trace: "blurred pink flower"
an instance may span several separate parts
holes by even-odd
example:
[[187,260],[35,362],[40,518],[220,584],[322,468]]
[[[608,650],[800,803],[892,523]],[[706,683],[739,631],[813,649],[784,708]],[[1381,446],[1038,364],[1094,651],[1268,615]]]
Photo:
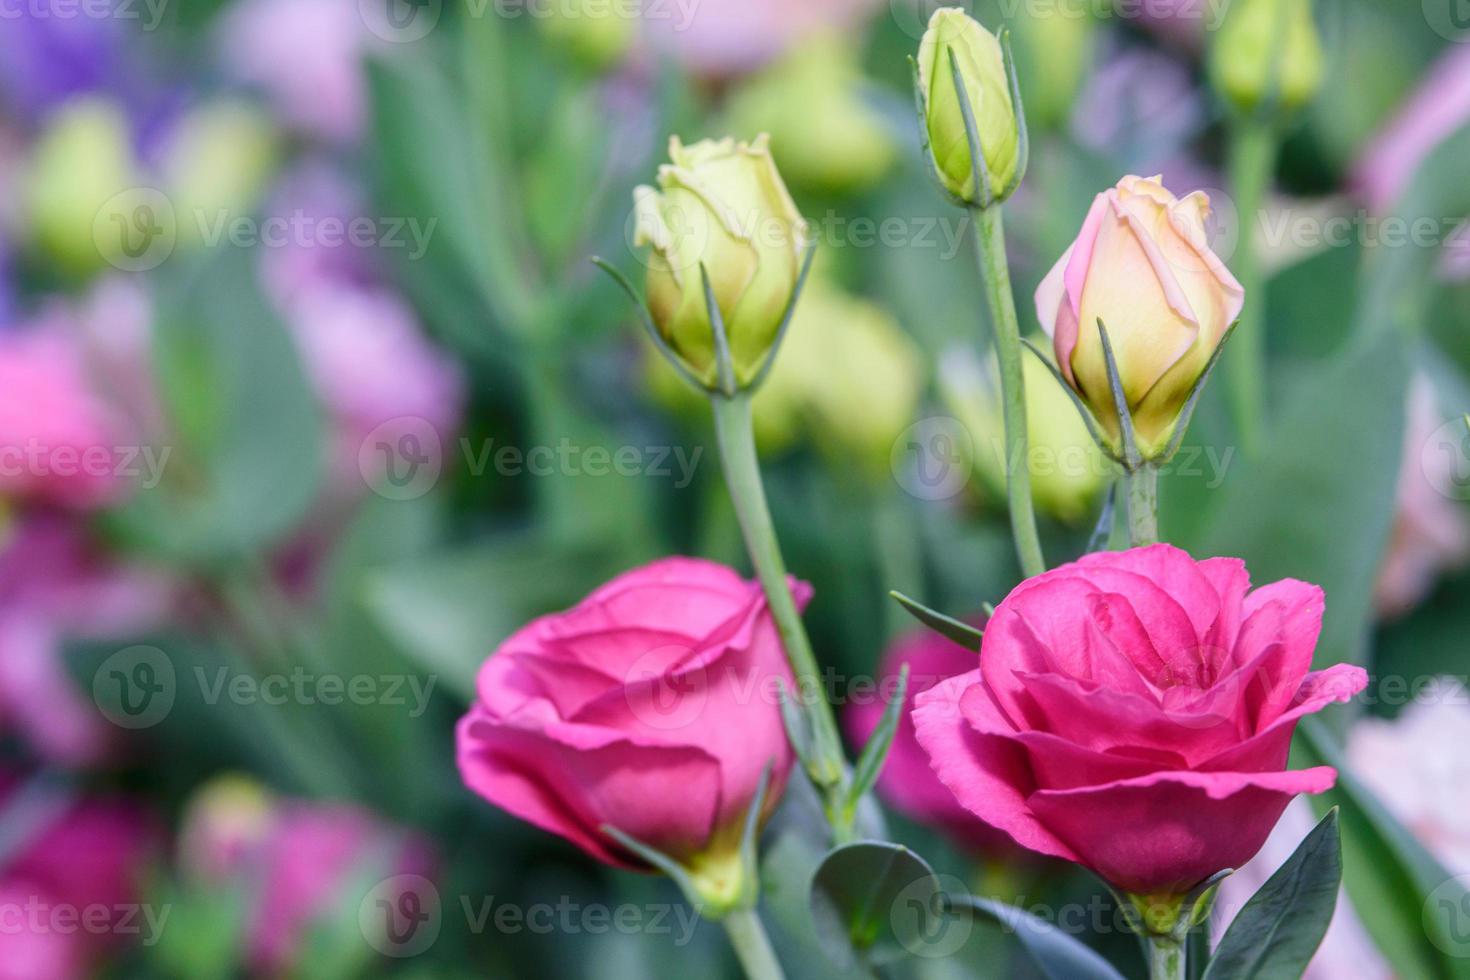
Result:
[[375,870],[384,878],[399,875],[432,876],[434,869],[433,852],[427,841],[383,823],[368,812],[351,806],[278,799],[244,777],[224,777],[201,790],[190,808],[182,834],[182,859],[187,870],[209,887],[220,887],[231,881],[248,882],[249,893],[255,896],[250,915],[248,954],[253,968],[268,976],[289,969],[313,926],[348,903],[355,907],[363,896],[352,891],[366,873],[368,886],[376,884]]
[[[1187,145],[1207,123],[1206,106],[1189,68],[1177,58],[1160,51],[1113,44],[1110,51],[1098,59],[1091,77],[1083,86],[1072,112],[1071,131],[1080,143],[1119,162],[1125,169],[1146,173],[1160,172],[1166,163],[1177,162],[1186,155]],[[1165,176],[1178,177],[1165,170]],[[1191,183],[1186,186],[1210,186]]]
[[1393,722],[1373,717],[1360,721],[1349,733],[1346,750],[1354,771],[1394,815],[1439,859],[1451,875],[1470,875],[1470,823],[1465,818],[1470,809],[1470,758],[1462,748],[1470,742],[1470,702],[1463,678],[1443,678],[1419,692]]
[[1373,210],[1383,213],[1393,206],[1428,155],[1442,142],[1470,121],[1470,49],[1462,45],[1450,45],[1452,49],[1441,56],[1415,91],[1385,128],[1376,136],[1354,167],[1353,182]]
[[1470,561],[1470,517],[1451,491],[1458,459],[1457,454],[1426,452],[1447,417],[1438,409],[1434,387],[1425,375],[1414,376],[1408,396],[1406,430],[1397,491],[1397,510],[1388,549],[1379,570],[1374,593],[1375,607],[1382,618],[1393,618],[1408,612],[1425,598],[1443,572],[1461,567]]
[[817,31],[856,27],[882,5],[882,0],[705,0],[692,4],[649,5],[643,20],[645,33],[655,47],[671,52],[687,67],[705,76],[725,77],[753,71]]
[[221,16],[218,45],[225,65],[236,77],[264,88],[282,118],[300,130],[332,141],[349,142],[361,136],[367,117],[364,70],[361,61],[369,36],[355,0],[238,0]]
[[[1314,827],[1318,819],[1307,800],[1300,798],[1290,803],[1260,853],[1222,883],[1210,928],[1217,942],[1240,910],[1266,881],[1294,852],[1303,839]],[[1326,936],[1303,976],[1303,980],[1337,980],[1346,976],[1358,980],[1392,980],[1393,972],[1379,952],[1344,890],[1340,889],[1336,908]]]
[[81,525],[62,514],[29,514],[8,528],[0,554],[0,724],[19,731],[37,754],[55,763],[76,767],[95,763],[105,758],[116,732],[99,714],[90,699],[69,676],[62,658],[64,640],[114,637],[146,628],[163,617],[170,605],[170,589],[161,577],[140,569],[111,562],[89,542]]
[[[905,708],[876,788],[890,806],[919,822],[939,828],[967,850],[992,856],[1026,854],[1005,834],[975,819],[931,769],[929,758],[917,741],[911,710],[915,698],[937,684],[975,669],[979,662],[979,654],[924,628],[905,634],[890,645],[879,665],[876,678],[880,691],[885,694],[905,663],[910,669]],[[844,717],[845,726],[855,747],[865,745],[880,721],[886,706],[880,698],[853,704]]]
[[[139,807],[125,800],[85,798],[67,803],[10,857],[0,875],[0,903],[19,912],[7,916],[7,928],[0,929],[0,980],[69,980],[89,974],[88,964],[105,949],[123,944],[132,934],[121,927],[137,928],[144,917],[137,914],[146,866],[155,853],[159,838],[155,822]],[[0,773],[0,811],[16,800],[22,781],[14,773]],[[90,924],[78,930],[48,929],[53,914]]]
[[77,338],[55,319],[60,313],[48,312],[38,324],[0,333],[0,412],[0,496],[11,501],[42,502],[76,508],[91,508],[111,502],[126,488],[117,474],[122,423],[95,394]]

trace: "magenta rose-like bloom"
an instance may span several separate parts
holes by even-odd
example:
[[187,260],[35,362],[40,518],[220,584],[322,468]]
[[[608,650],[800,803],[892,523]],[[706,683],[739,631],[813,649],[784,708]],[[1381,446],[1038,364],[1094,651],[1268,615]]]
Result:
[[[878,689],[885,697],[892,692],[891,684],[905,664],[910,669],[904,710],[876,787],[886,803],[915,820],[940,829],[966,849],[993,855],[1017,851],[1014,844],[1004,832],[976,820],[931,770],[927,756],[917,739],[911,708],[917,697],[940,683],[973,671],[978,663],[977,653],[931,630],[918,629],[900,637],[886,651],[877,669]],[[843,720],[855,746],[865,745],[879,725],[887,704],[883,697],[851,705]]]
[[1323,593],[1315,586],[1288,579],[1251,591],[1246,567],[1236,558],[1198,560],[1166,544],[1122,552],[1094,554],[1022,583],[998,606],[985,631],[979,669],[938,685],[918,698],[914,716],[918,737],[939,777],[970,812],[1034,851],[1080,863],[1123,892],[1151,896],[1177,896],[1220,870],[1239,867],[1255,855],[1294,795],[1330,789],[1337,773],[1329,767],[1284,772],[1294,728],[1302,717],[1360,692],[1368,680],[1362,668],[1346,665],[1309,673],[1323,613]]
[[[766,813],[775,807],[792,761],[780,715],[777,682],[794,683],[761,587],[720,564],[674,557],[625,573],[593,592],[572,610],[536,620],[505,641],[479,672],[477,700],[458,728],[458,763],[466,786],[508,812],[567,839],[601,861],[624,867],[646,867],[601,830],[607,824],[693,868],[726,863],[737,850],[742,822],[768,763],[773,767]],[[793,580],[793,593],[801,607],[810,599],[810,586]]]

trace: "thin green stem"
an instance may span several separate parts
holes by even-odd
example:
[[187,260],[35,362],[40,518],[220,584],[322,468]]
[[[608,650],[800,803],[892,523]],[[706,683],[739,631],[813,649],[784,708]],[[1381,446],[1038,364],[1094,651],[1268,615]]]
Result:
[[1265,413],[1266,340],[1264,283],[1255,246],[1255,233],[1264,197],[1274,171],[1278,148],[1277,134],[1266,122],[1241,118],[1231,129],[1229,147],[1229,174],[1239,220],[1239,234],[1232,267],[1244,290],[1245,301],[1240,320],[1227,351],[1229,391],[1240,442],[1247,453],[1256,451]]
[[1182,942],[1171,937],[1149,936],[1147,940],[1150,964],[1150,980],[1182,980],[1186,975],[1186,948]]
[[973,210],[981,273],[991,314],[1004,403],[1004,420],[1009,513],[1018,556],[1023,574],[1028,578],[1043,573],[1046,567],[1040,544],[1030,484],[1028,431],[1019,326],[1008,267],[1001,209],[997,206]]
[[1160,539],[1158,529],[1158,470],[1152,466],[1146,464],[1127,475],[1127,510],[1129,546],[1136,547],[1157,543]]
[[721,920],[748,980],[784,980],[784,973],[771,945],[767,934],[755,908],[732,910]]
[[764,490],[755,444],[750,395],[743,392],[732,397],[710,396],[724,475],[749,556],[767,599],[797,683],[796,697],[808,720],[813,738],[812,755],[807,772],[825,795],[829,818],[839,842],[852,834],[851,822],[843,816],[850,774],[830,704],[816,693],[823,690],[820,671],[789,585],[787,573]]

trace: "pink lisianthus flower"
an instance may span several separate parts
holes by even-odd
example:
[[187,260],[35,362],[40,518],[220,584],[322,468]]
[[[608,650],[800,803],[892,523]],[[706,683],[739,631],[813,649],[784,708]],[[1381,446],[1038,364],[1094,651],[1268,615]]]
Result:
[[[925,628],[900,636],[885,653],[877,671],[878,688],[884,692],[906,663],[910,670],[904,707],[888,756],[876,786],[887,805],[921,823],[938,828],[968,851],[990,856],[1009,855],[1019,850],[1008,834],[976,820],[931,770],[928,758],[917,739],[911,709],[916,698],[938,684],[974,670],[979,661],[978,653]],[[879,724],[887,705],[880,699],[853,704],[843,719],[855,747],[864,746]]]
[[115,501],[126,487],[119,474],[123,425],[98,396],[89,377],[84,355],[75,335],[48,319],[34,326],[0,333],[0,407],[0,497],[12,502],[36,502],[78,509],[95,508]]
[[1284,771],[1297,720],[1360,691],[1368,679],[1360,667],[1341,665],[1313,674],[1310,668],[1324,607],[1321,589],[1289,579],[1251,591],[1244,563],[1224,557],[1199,561],[1166,544],[1120,552],[1093,554],[1024,582],[998,606],[985,631],[979,668],[920,694],[913,714],[919,740],[938,776],[968,811],[1033,851],[1083,864],[1120,891],[1159,899],[1180,895],[1220,870],[1241,866],[1257,852],[1293,796],[1327,790],[1336,778],[1331,767]]
[[0,549],[0,724],[19,732],[35,753],[54,763],[77,768],[104,760],[113,746],[117,731],[104,720],[89,697],[68,675],[62,652],[67,639],[105,639],[142,631],[162,619],[172,603],[172,589],[164,578],[149,571],[113,561],[92,545],[82,527],[66,515],[37,513],[22,517],[5,531]]
[[352,806],[281,799],[243,776],[218,777],[191,800],[181,835],[180,864],[196,881],[211,889],[242,884],[250,896],[247,927],[247,959],[258,976],[287,975],[299,956],[313,926],[358,905],[365,896],[354,888],[367,871],[369,888],[387,880],[408,889],[435,874],[433,847],[416,835],[385,824],[369,812]]
[[[617,866],[644,869],[646,865],[602,831],[606,824],[689,865],[722,865],[734,854],[763,769],[773,767],[766,813],[778,802],[793,759],[779,712],[778,680],[795,689],[779,637],[760,586],[717,563],[673,557],[630,571],[602,586],[571,610],[536,620],[504,642],[479,672],[477,700],[458,727],[458,766],[467,787],[517,817],[563,837],[597,859]],[[800,606],[810,597],[809,585],[792,582]]]

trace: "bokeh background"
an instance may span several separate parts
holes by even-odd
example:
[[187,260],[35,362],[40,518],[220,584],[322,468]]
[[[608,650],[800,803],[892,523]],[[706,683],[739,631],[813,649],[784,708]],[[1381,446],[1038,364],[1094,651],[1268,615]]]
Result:
[[[669,138],[771,135],[774,156],[819,241],[815,272],[757,415],[767,480],[788,564],[817,590],[807,618],[851,732],[873,724],[873,682],[914,650],[913,621],[884,595],[893,587],[960,617],[1001,599],[1017,579],[1000,482],[998,404],[969,221],[934,189],[921,156],[907,65],[932,8],[919,0],[21,0],[0,3],[0,723],[0,976],[13,980],[89,977],[735,977],[720,930],[697,922],[667,882],[603,868],[464,791],[454,768],[453,733],[483,659],[520,624],[653,557],[684,552],[746,567],[704,404],[658,363],[595,254],[638,276],[630,192],[653,179]],[[1464,689],[1470,621],[1470,457],[1461,414],[1470,407],[1470,11],[1456,0],[1323,0],[1315,6],[1328,64],[1320,98],[1291,125],[1265,211],[1238,214],[1222,169],[1225,118],[1205,70],[1225,0],[1002,0],[970,8],[989,27],[1009,26],[1031,130],[1032,168],[1006,212],[1023,331],[1037,328],[1029,293],[1073,237],[1093,195],[1127,173],[1160,174],[1176,194],[1205,188],[1217,208],[1211,243],[1224,260],[1250,234],[1264,255],[1272,428],[1259,453],[1242,453],[1215,384],[1164,483],[1163,534],[1197,553],[1244,556],[1258,582],[1298,576],[1328,589],[1321,661],[1367,664],[1375,683],[1332,721],[1354,781],[1442,878],[1470,873],[1470,700]],[[1143,967],[1094,882],[1073,870],[1031,862],[950,819],[919,789],[887,779],[898,835],[963,887],[1046,910],[1098,908],[1078,926],[1132,976]],[[1419,922],[1422,894],[1364,876],[1377,853],[1348,827],[1348,893],[1318,964],[1325,976],[1448,976]],[[1108,477],[1064,393],[1031,376],[1036,494],[1053,562],[1086,549]],[[791,976],[835,976],[807,920],[802,799],[797,787],[768,835],[767,916]],[[981,924],[892,966],[899,976],[1028,976],[1008,936]],[[1313,823],[1302,803],[1243,882],[1266,876]],[[408,939],[383,931],[385,906],[426,923]],[[967,658],[928,643],[931,672],[961,671]],[[902,740],[890,766],[923,768]]]

